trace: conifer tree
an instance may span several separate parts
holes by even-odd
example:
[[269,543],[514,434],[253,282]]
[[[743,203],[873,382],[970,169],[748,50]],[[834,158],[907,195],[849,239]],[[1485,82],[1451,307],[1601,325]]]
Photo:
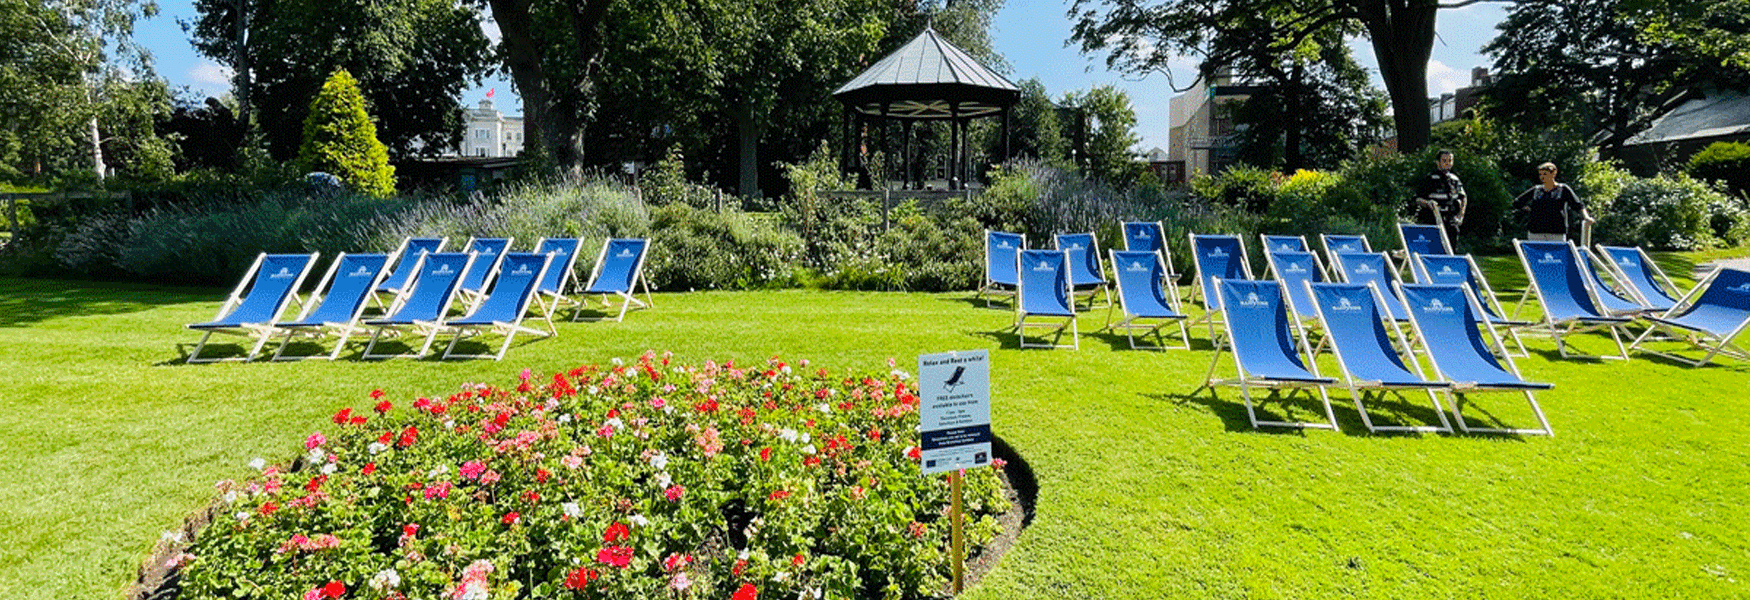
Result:
[[345,69],[338,69],[331,75],[313,101],[304,123],[303,140],[298,157],[299,166],[310,171],[320,171],[332,174],[357,192],[384,198],[394,193],[395,186],[394,169],[388,163],[387,147],[378,140],[375,124],[366,110],[363,96],[355,79]]

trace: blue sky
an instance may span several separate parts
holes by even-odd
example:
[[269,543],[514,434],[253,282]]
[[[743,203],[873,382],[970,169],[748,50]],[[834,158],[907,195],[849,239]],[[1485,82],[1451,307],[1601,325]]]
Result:
[[[1017,81],[1038,77],[1053,97],[1099,85],[1114,85],[1128,92],[1138,115],[1139,150],[1166,146],[1169,117],[1168,100],[1175,94],[1164,76],[1155,75],[1139,80],[1106,70],[1103,56],[1085,56],[1064,44],[1070,34],[1067,3],[1054,0],[1010,0],[995,18],[993,33],[997,48],[1011,64],[1010,78]],[[135,37],[154,53],[157,71],[175,87],[185,86],[204,95],[220,96],[229,90],[228,70],[195,54],[176,19],[192,19],[195,15],[190,0],[160,0],[161,16],[138,25]],[[1487,66],[1487,58],[1478,51],[1495,34],[1494,27],[1506,14],[1503,4],[1481,3],[1439,13],[1438,34],[1428,74],[1430,94],[1440,94],[1468,85],[1472,66]],[[489,89],[497,89],[494,98],[499,108],[513,114],[522,110],[509,85],[504,79],[490,80],[464,94],[464,100],[469,106],[484,98]],[[1187,60],[1175,68],[1174,80],[1182,86],[1193,79],[1194,63]],[[1376,63],[1368,43],[1362,41],[1353,44],[1360,62],[1371,69]]]

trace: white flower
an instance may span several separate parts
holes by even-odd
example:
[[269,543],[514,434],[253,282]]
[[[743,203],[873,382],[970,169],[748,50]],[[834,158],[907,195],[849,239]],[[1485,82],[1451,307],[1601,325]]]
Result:
[[796,442],[798,438],[797,432],[793,429],[786,428],[780,431],[777,435],[786,442]]
[[664,469],[668,463],[668,458],[665,454],[658,452],[651,457],[650,462],[651,466],[659,471]]
[[793,371],[791,371],[791,367],[788,365],[784,365],[786,366],[782,367],[781,372],[785,374],[789,374]]
[[903,381],[909,379],[909,375],[907,372],[900,370],[896,369],[891,371],[891,375]]
[[801,442],[806,444],[811,442],[811,434],[807,433],[802,433],[800,437]]
[[331,462],[331,463],[324,464],[320,470],[321,473],[325,475],[330,475],[334,473],[337,469],[337,465]]
[[399,574],[392,568],[378,572],[369,582],[371,588],[380,592],[385,592],[396,589],[401,581]]
[[641,514],[633,514],[627,519],[632,525],[640,527],[645,527],[649,525],[649,520]]
[[802,452],[808,455],[812,455],[816,453],[816,448],[812,444],[808,444],[802,448]]
[[625,364],[621,358],[616,357],[611,359],[610,363],[617,366]]
[[251,513],[247,511],[240,511],[235,514],[236,519],[240,522],[246,522],[250,517]]
[[428,472],[428,478],[435,479],[443,476],[447,474],[449,470],[448,465],[438,465],[437,467]]
[[249,467],[258,471],[264,470],[266,466],[266,462],[265,459],[259,457],[252,460],[248,463]]
[[773,575],[772,580],[774,582],[783,582],[788,578],[789,574],[787,571],[780,571]]
[[672,479],[668,473],[664,472],[660,472],[657,477],[656,481],[657,487],[667,489],[672,483]]
[[185,541],[185,537],[182,532],[174,530],[169,530],[161,533],[161,541],[167,542],[173,544],[180,544]]
[[570,423],[573,419],[571,414],[563,414],[558,417],[557,421],[561,424],[566,424]]
[[310,450],[307,456],[308,460],[311,464],[322,462],[325,460],[326,454],[324,450],[318,447]]
[[562,509],[565,516],[574,519],[580,518],[582,514],[580,506],[574,502],[566,502],[562,504]]
[[454,429],[454,423],[453,419],[447,419],[442,423],[446,429]]
[[830,413],[831,409],[830,405],[826,403],[821,403],[816,406],[817,410],[822,413]]
[[546,411],[553,411],[560,407],[560,402],[555,398],[547,400],[544,406]]
[[743,548],[738,554],[738,560],[747,560],[749,557],[749,551]]
[[617,417],[606,420],[604,424],[611,426],[616,430],[624,428],[623,422]]
[[222,497],[224,502],[228,504],[233,503],[237,500],[238,496],[237,491],[226,491]]
[[380,442],[372,442],[367,448],[368,452],[373,455],[386,451],[389,447],[388,445]]
[[818,600],[823,597],[823,591],[817,588],[812,588],[803,590],[797,596],[798,600],[807,600],[811,598]]

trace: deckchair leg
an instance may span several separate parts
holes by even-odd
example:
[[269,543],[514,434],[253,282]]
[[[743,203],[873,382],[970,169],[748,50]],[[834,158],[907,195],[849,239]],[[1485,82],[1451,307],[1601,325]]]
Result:
[[212,362],[210,359],[206,361],[198,360],[198,356],[212,335],[212,331],[206,331],[201,339],[186,361],[188,363]]
[[341,331],[340,336],[333,351],[329,354],[329,361],[337,360],[340,354],[341,354],[350,338],[352,331],[351,325],[349,325]]

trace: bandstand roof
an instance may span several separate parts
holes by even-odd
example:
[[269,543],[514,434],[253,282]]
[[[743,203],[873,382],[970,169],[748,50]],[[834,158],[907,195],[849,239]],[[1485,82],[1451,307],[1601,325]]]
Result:
[[1021,96],[1018,86],[979,63],[962,50],[942,39],[929,27],[923,32],[836,90],[832,95],[860,113],[897,119],[932,120],[990,116],[1017,102]]

